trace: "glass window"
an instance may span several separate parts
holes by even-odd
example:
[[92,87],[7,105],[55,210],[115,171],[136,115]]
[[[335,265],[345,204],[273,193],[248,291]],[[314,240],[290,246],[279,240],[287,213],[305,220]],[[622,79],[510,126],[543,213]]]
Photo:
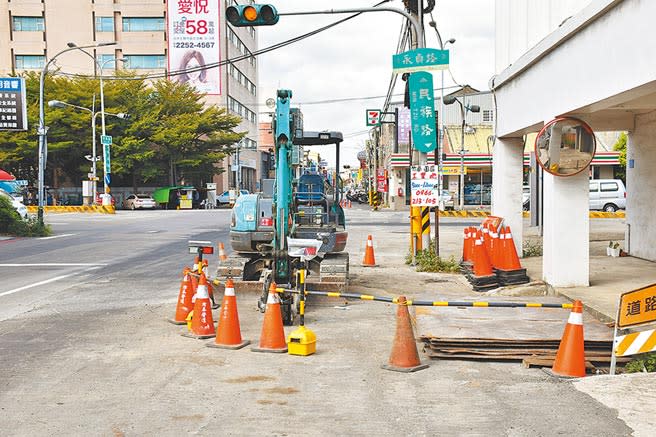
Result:
[[126,59],[125,64],[127,68],[134,69],[162,69],[166,67],[166,61],[164,55],[127,55],[123,57]]
[[599,191],[606,192],[613,192],[618,191],[618,184],[615,182],[608,182],[606,183],[601,183],[601,190]]
[[44,31],[44,21],[43,17],[33,17],[17,16],[12,17],[13,27],[13,31]]
[[114,32],[114,17],[103,17],[97,16],[95,20],[95,28],[96,32]]
[[42,69],[45,64],[45,56],[41,55],[15,55],[15,68],[20,70],[35,69]]
[[103,71],[105,69],[115,69],[116,67],[116,63],[115,56],[112,54],[100,54],[98,60],[98,64],[102,67]]
[[123,32],[143,32],[164,31],[165,27],[164,18],[158,17],[124,17],[123,20]]
[[589,191],[592,192],[597,192],[598,190],[598,184],[596,183],[590,183],[589,186]]

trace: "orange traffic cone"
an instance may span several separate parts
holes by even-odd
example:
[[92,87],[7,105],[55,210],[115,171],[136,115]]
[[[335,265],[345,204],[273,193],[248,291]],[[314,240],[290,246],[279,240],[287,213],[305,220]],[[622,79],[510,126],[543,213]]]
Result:
[[408,309],[406,297],[401,295],[398,300],[396,331],[391,353],[388,364],[382,365],[383,369],[401,372],[413,372],[430,367],[426,364],[421,364],[419,357]]
[[185,268],[183,271],[183,279],[180,286],[179,295],[177,302],[175,315],[173,319],[169,319],[170,322],[177,325],[182,325],[186,323],[186,319],[188,315],[192,310],[194,305],[192,299],[193,299],[194,291],[191,285],[191,278],[189,268]]
[[350,200],[348,200],[348,208],[352,208],[352,201]]
[[270,286],[261,334],[258,348],[251,348],[252,351],[259,352],[284,353],[288,351],[283,325],[282,316],[280,305],[280,299],[276,291],[276,285],[273,281]]
[[490,247],[489,251],[490,259],[493,268],[499,268],[499,265],[501,257],[501,251],[502,247],[500,237],[500,235],[495,229],[491,228],[489,233],[490,237]]
[[375,259],[372,237],[373,236],[369,235],[368,236],[364,258],[362,262],[362,266],[368,267],[372,267],[377,266]]
[[196,298],[194,304],[193,315],[190,332],[182,335],[184,336],[201,339],[210,338],[216,335],[212,314],[211,305],[208,292],[206,276],[201,272],[196,294]]
[[501,248],[497,268],[501,270],[509,271],[522,269],[510,229],[508,226],[501,228],[501,232],[499,238]]
[[225,252],[224,244],[221,242],[218,243],[218,248],[219,262],[223,262],[227,260],[227,256]]
[[477,231],[475,241],[474,239],[473,267],[474,276],[480,277],[483,276],[489,276],[494,274],[493,272],[491,263],[487,252],[485,248],[484,243],[483,237],[481,231]]
[[472,252],[474,239],[473,238],[473,234],[470,227],[464,228],[463,251],[462,258],[463,262],[471,262],[473,253]]
[[207,344],[208,347],[212,347],[228,349],[239,349],[251,343],[249,340],[243,340],[241,336],[239,319],[236,299],[234,285],[234,283],[230,277],[225,284],[225,288],[224,297],[222,302],[221,309],[216,336],[214,343]]
[[574,304],[564,331],[554,363],[552,367],[552,372],[557,375],[571,377],[583,377],[586,375],[585,362],[584,337],[583,322],[583,307],[581,301],[575,300]]

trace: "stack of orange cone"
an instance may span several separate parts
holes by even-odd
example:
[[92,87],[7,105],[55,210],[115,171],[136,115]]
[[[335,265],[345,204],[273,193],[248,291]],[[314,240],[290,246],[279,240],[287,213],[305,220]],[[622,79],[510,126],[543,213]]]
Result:
[[557,375],[571,377],[583,377],[586,375],[585,362],[584,337],[583,322],[583,307],[581,301],[575,301],[562,337],[556,357],[552,368],[552,372]]
[[176,308],[176,312],[174,318],[168,320],[172,323],[178,325],[182,325],[186,323],[186,318],[193,308],[193,300],[194,290],[192,289],[190,271],[188,267],[183,270],[183,279],[180,288]]
[[514,285],[528,283],[530,280],[526,273],[526,269],[522,268],[518,257],[517,252],[510,229],[508,226],[500,228],[499,240],[498,240],[500,248],[497,252],[497,261],[495,265],[498,277],[501,285]]
[[249,340],[243,340],[241,336],[240,326],[237,305],[233,280],[230,278],[226,281],[225,288],[224,297],[222,302],[216,336],[214,343],[207,344],[208,347],[212,347],[228,349],[239,349],[251,343]]
[[276,290],[276,285],[273,281],[270,286],[260,339],[259,346],[250,350],[257,352],[284,353],[288,351],[283,325],[280,303],[280,299]]
[[472,255],[473,269],[472,273],[467,276],[475,291],[486,291],[498,287],[498,280],[492,269],[492,265],[485,247],[484,238],[480,230],[475,233],[473,256]]
[[208,292],[207,281],[205,275],[201,273],[198,283],[198,287],[196,293],[193,312],[193,317],[191,323],[190,332],[182,335],[200,339],[210,338],[216,335],[212,314],[211,304]]
[[372,236],[368,235],[365,252],[364,258],[362,262],[362,266],[368,267],[372,267],[377,266],[375,259]]
[[399,296],[398,301],[396,331],[391,353],[388,363],[382,366],[383,369],[401,372],[413,372],[430,367],[426,364],[422,364],[419,358],[416,342],[408,310],[407,301],[405,296]]
[[490,248],[489,252],[490,258],[493,268],[498,268],[499,266],[501,255],[501,250],[502,246],[501,244],[502,240],[500,239],[500,235],[495,229],[491,228],[489,233],[490,237]]

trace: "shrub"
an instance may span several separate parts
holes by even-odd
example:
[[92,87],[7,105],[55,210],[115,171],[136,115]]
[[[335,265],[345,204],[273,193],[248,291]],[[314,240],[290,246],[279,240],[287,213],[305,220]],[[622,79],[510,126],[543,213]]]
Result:
[[656,371],[656,353],[650,353],[648,354],[644,354],[638,357],[627,363],[624,369],[626,373],[651,372]]
[[[460,267],[458,261],[452,256],[447,259],[444,259],[435,255],[434,250],[433,242],[431,242],[431,248],[418,251],[416,257],[416,271],[421,272],[435,272],[456,273],[460,271]],[[406,264],[412,264],[412,254],[408,254],[406,257]]]
[[6,234],[25,237],[32,237],[47,236],[51,234],[51,228],[47,225],[39,223],[36,217],[28,216],[24,221],[16,211],[8,199],[0,196],[0,234]]
[[523,258],[541,256],[543,255],[543,248],[541,240],[531,240],[525,239],[523,243]]

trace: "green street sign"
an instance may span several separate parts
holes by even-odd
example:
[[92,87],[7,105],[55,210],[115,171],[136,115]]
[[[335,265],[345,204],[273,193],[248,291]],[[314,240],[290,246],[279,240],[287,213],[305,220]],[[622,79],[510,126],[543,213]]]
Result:
[[419,48],[395,55],[393,55],[393,73],[401,73],[421,71],[440,70],[447,69],[449,64],[449,50],[440,50],[428,48]]
[[112,136],[106,135],[101,135],[101,144],[106,145],[111,145],[112,143]]
[[436,116],[434,108],[433,81],[432,74],[427,72],[415,72],[410,74],[409,81],[409,89],[412,141],[416,150],[427,153],[434,151],[437,147],[436,130]]

